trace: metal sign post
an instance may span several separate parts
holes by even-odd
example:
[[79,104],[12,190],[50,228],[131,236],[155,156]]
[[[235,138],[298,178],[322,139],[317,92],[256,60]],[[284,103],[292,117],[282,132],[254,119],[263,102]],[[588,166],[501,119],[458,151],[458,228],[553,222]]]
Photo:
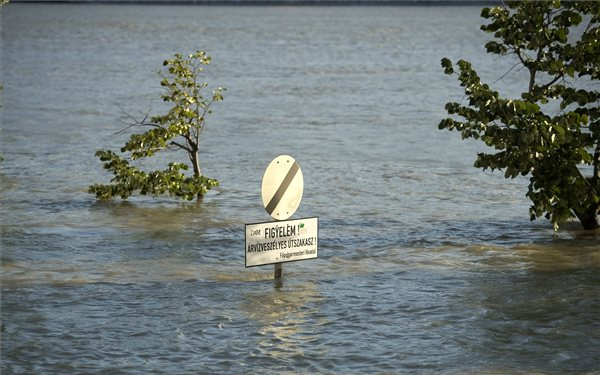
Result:
[[274,264],[274,279],[277,280],[282,279],[283,277],[283,270],[282,263],[278,263]]
[[303,175],[298,163],[289,155],[281,155],[271,161],[263,176],[261,193],[263,204],[266,210],[276,221],[256,224],[246,224],[246,242],[245,259],[246,267],[274,264],[274,278],[279,281],[283,276],[283,270],[282,263],[308,259],[317,258],[318,230],[318,217],[288,220],[296,211],[300,203],[303,192]]

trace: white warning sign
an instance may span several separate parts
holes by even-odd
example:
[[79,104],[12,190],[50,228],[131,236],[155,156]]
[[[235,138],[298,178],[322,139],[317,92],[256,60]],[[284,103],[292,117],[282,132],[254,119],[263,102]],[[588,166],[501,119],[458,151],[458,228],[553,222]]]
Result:
[[271,161],[264,174],[261,192],[264,207],[271,216],[277,220],[285,220],[291,217],[298,207],[302,198],[303,192],[303,176],[299,165],[291,156],[285,155],[281,155]]
[[246,224],[245,229],[246,246],[245,255],[245,266],[249,267],[317,258],[318,252],[318,217],[313,217],[284,221],[280,221],[252,224]]

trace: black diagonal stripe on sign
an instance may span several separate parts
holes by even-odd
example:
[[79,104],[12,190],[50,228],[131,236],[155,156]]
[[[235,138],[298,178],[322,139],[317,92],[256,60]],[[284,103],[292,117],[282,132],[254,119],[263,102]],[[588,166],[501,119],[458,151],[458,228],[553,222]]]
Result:
[[296,174],[299,169],[299,166],[295,161],[292,166],[283,180],[276,192],[271,199],[266,207],[266,211],[270,214],[272,213],[279,203]]

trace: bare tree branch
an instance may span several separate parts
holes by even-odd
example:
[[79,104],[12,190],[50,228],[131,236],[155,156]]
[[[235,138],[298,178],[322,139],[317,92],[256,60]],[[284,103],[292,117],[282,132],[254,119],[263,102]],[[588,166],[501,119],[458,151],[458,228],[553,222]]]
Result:
[[193,152],[190,148],[175,141],[171,141],[170,144],[174,146],[178,147],[185,150],[189,153],[191,153]]
[[148,114],[144,114],[144,118],[141,120],[136,119],[133,115],[126,111],[120,106],[119,107],[120,111],[132,122],[120,121],[126,125],[124,128],[114,133],[113,136],[123,134],[131,128],[137,126],[143,126],[159,128],[163,126],[150,122],[146,122],[149,116]]

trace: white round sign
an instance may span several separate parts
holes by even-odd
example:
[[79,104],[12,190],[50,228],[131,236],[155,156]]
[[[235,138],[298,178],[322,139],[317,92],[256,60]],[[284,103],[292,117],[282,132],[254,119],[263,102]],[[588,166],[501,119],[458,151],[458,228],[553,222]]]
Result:
[[271,161],[264,174],[262,182],[262,198],[263,204],[268,213],[276,220],[285,220],[295,213],[299,206],[303,192],[303,176],[300,168],[297,162],[291,156],[285,155],[280,155]]

